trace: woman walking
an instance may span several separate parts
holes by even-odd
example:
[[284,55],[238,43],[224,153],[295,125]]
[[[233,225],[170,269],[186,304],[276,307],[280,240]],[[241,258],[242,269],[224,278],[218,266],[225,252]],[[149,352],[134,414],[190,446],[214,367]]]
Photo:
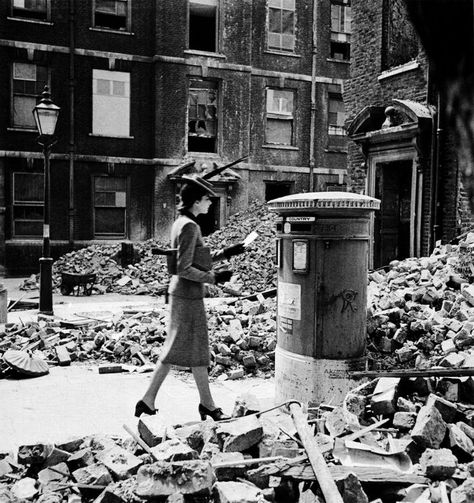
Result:
[[198,410],[202,420],[208,416],[217,421],[228,418],[214,402],[209,386],[208,367],[210,363],[207,321],[204,306],[204,283],[214,284],[228,281],[233,273],[229,270],[212,270],[212,261],[223,259],[244,252],[244,245],[240,243],[227,248],[211,256],[204,244],[196,216],[207,213],[212,203],[209,196],[215,196],[210,183],[200,177],[183,175],[186,182],[181,188],[180,195],[179,215],[171,229],[171,247],[176,250],[176,266],[169,285],[170,313],[168,333],[161,357],[154,372],[149,386],[142,399],[136,404],[135,415],[137,417],[144,413],[152,415],[156,413],[155,398],[172,365],[190,367],[198,389],[200,402]]

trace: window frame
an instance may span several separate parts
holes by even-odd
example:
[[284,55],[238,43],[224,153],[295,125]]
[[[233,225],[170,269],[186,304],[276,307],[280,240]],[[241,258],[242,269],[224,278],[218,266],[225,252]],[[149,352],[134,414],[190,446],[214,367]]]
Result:
[[[352,24],[352,9],[351,0],[331,0],[330,5],[330,55],[331,59],[339,61],[350,61],[351,57],[351,46],[352,26],[349,27],[349,30],[345,31],[347,16],[345,9],[350,9],[351,15],[350,14],[351,26]],[[343,30],[334,30],[332,21],[333,7],[339,7],[343,13],[344,21]],[[339,58],[333,57],[333,44],[335,44],[347,46],[348,57]],[[341,21],[341,13],[339,16],[339,26]]]
[[216,6],[215,29],[215,51],[206,51],[199,49],[195,49],[190,47],[190,36],[191,32],[190,28],[191,12],[191,6],[192,0],[187,0],[187,18],[186,49],[187,51],[196,52],[202,52],[210,54],[219,54],[221,49],[222,44],[221,39],[221,11],[222,7],[221,4],[221,0],[216,0]]
[[[344,124],[340,126],[337,124],[330,124],[330,114],[334,112],[330,112],[330,105],[331,101],[339,101],[343,104],[344,108],[344,122],[347,117],[342,92],[339,93],[334,91],[328,91],[328,99],[327,128],[328,136],[333,137],[347,137],[346,130]],[[331,132],[331,128],[334,128],[334,131],[341,131],[339,132]],[[336,97],[340,99],[335,100]]]
[[[196,154],[219,155],[221,143],[222,132],[221,128],[223,115],[222,106],[222,82],[218,79],[201,78],[196,76],[191,75],[188,76],[187,95],[186,120],[186,152]],[[190,117],[190,106],[189,101],[192,87],[191,86],[192,81],[210,82],[215,84],[215,88],[208,87],[208,89],[215,89],[217,93],[216,104],[217,109],[216,112],[216,118],[217,124],[215,130],[216,131],[215,138],[215,147],[213,152],[197,151],[189,149],[189,137],[194,136],[190,131],[189,127]],[[200,135],[195,135],[197,137]]]
[[[37,128],[35,124],[27,127],[14,124],[14,96],[23,96],[34,97],[37,103],[40,96],[44,88],[40,89],[37,89],[37,93],[33,94],[27,93],[16,93],[14,90],[14,80],[21,80],[19,79],[14,79],[14,72],[15,64],[24,64],[34,66],[36,67],[36,72],[38,67],[46,68],[47,77],[46,84],[51,90],[51,71],[49,66],[37,64],[37,63],[26,61],[12,61],[10,65],[10,121],[9,119],[10,129],[29,132],[36,132]],[[33,116],[33,108],[31,111]],[[39,82],[36,79],[36,84]]]
[[[297,21],[296,4],[296,0],[294,0],[293,9],[288,9],[283,7],[282,2],[285,0],[267,0],[266,5],[266,49],[271,52],[276,52],[284,54],[295,54],[296,50],[296,29]],[[284,11],[293,12],[293,22],[292,45],[292,49],[287,49],[282,46],[282,39],[280,39],[280,43],[279,47],[275,47],[270,44],[270,33],[277,34],[282,38],[283,32],[270,32],[270,9],[280,10],[280,12]],[[281,6],[279,7],[274,6],[270,4],[276,1],[281,1]]]
[[[91,185],[92,195],[92,222],[93,240],[110,240],[127,239],[129,235],[129,215],[130,193],[130,176],[126,175],[120,176],[111,176],[104,173],[91,175],[92,181]],[[125,180],[125,189],[126,193],[125,198],[125,205],[123,206],[97,205],[95,200],[96,192],[96,178],[119,178]],[[96,207],[101,208],[123,208],[124,214],[124,233],[121,235],[113,233],[96,233]]]
[[[271,86],[266,86],[264,94],[265,111],[264,120],[264,146],[275,148],[281,148],[296,147],[297,143],[296,132],[297,100],[298,95],[296,89],[288,88],[282,88]],[[268,90],[283,92],[291,92],[293,96],[293,102],[292,113],[287,115],[291,115],[291,118],[285,119],[282,116],[286,115],[282,113],[268,112]],[[272,143],[268,141],[267,134],[267,122],[269,118],[277,120],[291,120],[292,124],[291,133],[291,143]],[[269,115],[274,115],[274,117],[269,117]],[[277,117],[278,114],[281,117]]]
[[[23,20],[31,22],[45,23],[49,23],[51,20],[51,0],[44,0],[46,5],[46,11],[45,18],[41,19],[33,17],[26,16],[21,16],[14,13],[14,9],[22,9],[14,6],[14,0],[10,0],[10,10],[9,8],[10,17],[16,20]],[[27,8],[23,10],[28,11]]]
[[[40,176],[44,182],[44,173],[40,172],[36,172],[20,171],[12,171],[11,182],[11,233],[12,239],[42,239],[43,235],[44,211],[44,186],[41,192],[43,197],[41,202],[35,201],[17,201],[15,198],[15,175],[27,175],[31,176],[33,175]],[[42,209],[43,215],[40,220],[19,219],[15,218],[15,207],[36,207]],[[18,219],[20,221],[39,222],[40,224],[40,230],[39,234],[17,234],[15,231],[16,228],[15,223]]]
[[126,2],[126,26],[124,29],[120,29],[111,27],[97,25],[96,22],[97,0],[92,0],[91,25],[94,30],[101,30],[110,31],[116,33],[132,33],[132,0],[112,0],[115,1],[122,1]]

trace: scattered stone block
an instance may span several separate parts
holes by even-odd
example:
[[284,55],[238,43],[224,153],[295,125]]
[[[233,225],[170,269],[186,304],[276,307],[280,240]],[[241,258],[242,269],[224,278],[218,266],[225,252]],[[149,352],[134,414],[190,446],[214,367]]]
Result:
[[397,390],[400,379],[398,378],[392,378],[382,377],[378,381],[371,399],[370,403],[373,413],[377,415],[383,415],[394,414],[396,407]]
[[154,498],[172,495],[176,493],[183,494],[209,494],[214,482],[214,477],[211,464],[209,462],[194,460],[174,463],[158,462],[140,467],[137,474],[137,480],[136,495],[140,497],[149,498]]
[[222,451],[225,452],[241,452],[259,443],[263,435],[263,428],[261,423],[255,415],[251,415],[240,418],[228,423],[222,423],[218,425],[217,434],[220,441],[223,446]]
[[402,397],[398,397],[397,402],[397,408],[399,412],[406,412],[413,413],[417,411],[416,405],[414,403],[407,399]]
[[440,413],[443,419],[447,423],[452,423],[456,422],[459,415],[458,409],[456,405],[450,401],[438,396],[434,394],[430,394],[425,405],[428,407],[434,406]]
[[106,468],[110,471],[116,480],[122,480],[129,477],[137,472],[138,468],[143,464],[143,460],[137,457],[130,452],[118,446],[114,447],[114,448],[100,452],[96,457],[98,461],[102,462]]
[[93,452],[91,448],[85,448],[77,451],[71,454],[67,462],[67,463],[71,470],[75,470],[95,463]]
[[450,495],[451,499],[451,503],[471,503],[474,499],[474,478],[467,478],[461,485],[457,487],[452,490]]
[[434,449],[428,448],[423,453],[420,459],[420,466],[427,477],[434,479],[443,479],[450,478],[455,472],[458,463],[456,458],[449,449]]
[[216,482],[214,489],[215,502],[220,503],[258,503],[262,501],[263,495],[259,489],[248,484],[240,482]]
[[162,421],[160,417],[156,415],[142,415],[139,420],[138,425],[138,431],[140,436],[148,446],[153,447],[161,443],[166,434],[167,427]]
[[441,414],[434,405],[424,405],[420,410],[414,427],[411,433],[412,439],[418,444],[426,448],[439,448],[445,436],[446,432],[447,426],[443,419]]
[[220,463],[226,463],[231,462],[242,461],[245,459],[243,454],[239,452],[231,452],[223,453],[219,452],[214,454],[211,460],[211,464],[213,465],[215,473],[217,480],[222,481],[228,481],[235,480],[240,477],[244,477],[246,472],[246,466],[242,464],[242,465],[233,466],[229,467],[217,467],[216,465]]
[[71,358],[68,349],[63,345],[59,345],[55,347],[56,355],[58,360],[59,366],[69,366],[71,363]]
[[368,503],[369,500],[361,485],[359,480],[354,473],[349,473],[343,478],[336,481],[336,485],[338,489],[342,496],[344,502],[364,503]]
[[257,364],[254,354],[250,354],[252,353],[245,355],[244,354],[242,361],[243,364],[245,368],[255,368]]
[[395,412],[393,419],[393,425],[394,427],[403,431],[411,430],[415,424],[417,415],[415,412]]
[[188,444],[183,442],[179,438],[175,438],[163,442],[151,449],[154,455],[157,459],[157,461],[166,461],[171,462],[198,459],[199,456],[197,451],[191,448]]
[[448,424],[449,436],[449,445],[454,455],[461,461],[466,462],[472,460],[472,454],[474,450],[474,443],[465,432],[455,424]]
[[104,465],[100,463],[95,463],[95,464],[84,467],[74,471],[72,475],[77,482],[82,484],[93,485],[107,485],[113,482],[112,476]]
[[459,402],[459,381],[452,379],[440,379],[437,384],[436,389],[437,393],[438,393],[445,399],[452,402]]
[[93,503],[125,503],[125,500],[121,497],[122,496],[116,493],[118,492],[112,488],[114,487],[109,486],[102,491],[99,496],[95,499]]
[[239,379],[245,376],[245,372],[243,368],[238,368],[240,369],[234,369],[227,372],[227,375],[229,379]]
[[68,480],[70,473],[68,468],[65,463],[61,463],[53,467],[57,470],[50,469],[49,467],[42,470],[38,473],[38,480],[41,484],[43,493],[50,491],[54,491],[62,487]]
[[53,447],[45,461],[43,466],[46,467],[54,466],[58,464],[67,462],[71,455],[70,453],[64,450],[60,449],[56,447]]
[[67,441],[60,444],[57,444],[57,448],[66,451],[70,453],[74,453],[80,448],[84,441],[84,438],[73,438],[75,439],[67,440]]
[[38,490],[36,486],[36,480],[29,477],[25,477],[15,482],[11,488],[11,494],[16,498],[21,501],[28,500],[32,499],[34,496],[38,494]]

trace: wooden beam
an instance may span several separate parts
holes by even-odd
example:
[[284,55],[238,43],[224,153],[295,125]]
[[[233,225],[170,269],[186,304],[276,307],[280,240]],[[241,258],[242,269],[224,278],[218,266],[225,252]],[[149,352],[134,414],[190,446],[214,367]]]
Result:
[[389,370],[359,371],[348,371],[347,376],[354,379],[367,377],[371,378],[382,377],[455,377],[474,376],[474,367],[467,367],[465,368],[457,368],[453,369],[451,368],[441,369],[437,368],[431,369],[411,369]]

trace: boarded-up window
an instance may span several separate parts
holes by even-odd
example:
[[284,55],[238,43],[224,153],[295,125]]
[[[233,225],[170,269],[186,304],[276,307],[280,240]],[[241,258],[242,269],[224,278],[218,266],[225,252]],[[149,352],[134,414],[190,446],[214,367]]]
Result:
[[43,215],[44,179],[43,173],[23,173],[15,172],[12,179],[13,183],[12,232],[13,237],[42,237]]
[[94,178],[94,237],[99,238],[117,238],[126,237],[127,199],[127,178],[123,177],[98,176]]
[[196,80],[190,80],[188,107],[188,151],[205,152],[217,152],[218,116],[218,87],[216,81]]
[[266,89],[266,121],[265,140],[267,144],[286,145],[293,145],[294,141],[294,91],[274,89]]
[[216,52],[218,36],[217,30],[218,22],[218,0],[189,0],[189,49],[210,52]]
[[267,44],[269,49],[285,51],[294,51],[295,47],[295,0],[268,0],[268,13],[267,36]]
[[330,55],[332,59],[349,60],[350,58],[351,28],[352,18],[350,2],[349,0],[332,0],[331,5],[331,34]]
[[16,17],[29,19],[42,20],[44,21],[48,19],[48,0],[11,0],[11,13],[13,17]]
[[328,130],[328,134],[333,135],[345,135],[345,130],[344,126],[345,120],[345,110],[342,95],[338,94],[329,94]]
[[93,115],[92,134],[108,136],[130,136],[130,73],[118,72],[102,70],[93,70]]
[[26,63],[13,63],[12,70],[12,118],[11,122],[13,127],[29,129],[36,129],[36,126],[33,115],[33,110],[37,103],[38,97],[48,83],[48,69],[42,66]]
[[130,8],[129,0],[95,0],[94,13],[94,26],[102,28],[118,30],[130,30],[130,19],[129,6]]

